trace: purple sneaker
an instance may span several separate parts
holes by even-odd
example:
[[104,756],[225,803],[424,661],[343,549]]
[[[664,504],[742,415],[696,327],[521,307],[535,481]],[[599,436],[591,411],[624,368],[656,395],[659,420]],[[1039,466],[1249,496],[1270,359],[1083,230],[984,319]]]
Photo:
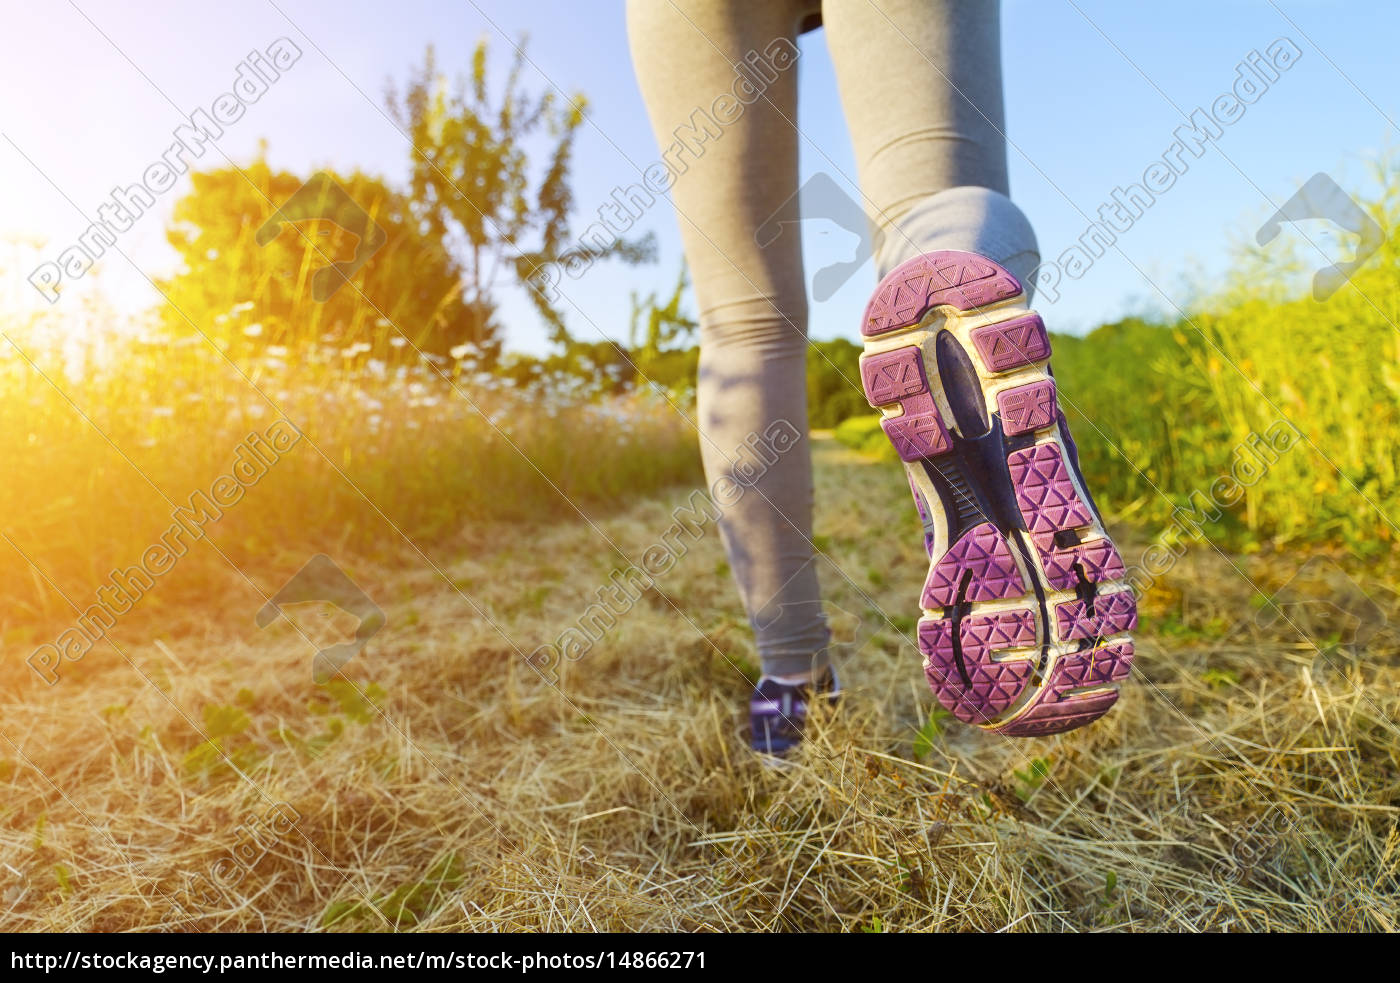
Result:
[[918,635],[928,680],[939,701],[958,719],[1006,735],[1031,736],[1062,732],[1090,723],[1110,709],[1130,668],[1137,613],[1123,565],[1084,484],[1049,366],[1050,345],[1041,317],[1026,308],[1022,286],[1006,269],[972,252],[942,251],[918,256],[895,269],[878,285],[864,315],[861,372],[867,398],[883,413],[882,427],[906,467],[924,529],[930,568],[923,587]]
[[816,683],[797,685],[785,684],[766,676],[761,679],[749,702],[751,747],[760,754],[781,757],[802,741],[802,734],[813,698],[830,701],[839,700],[840,688],[832,671],[828,669]]

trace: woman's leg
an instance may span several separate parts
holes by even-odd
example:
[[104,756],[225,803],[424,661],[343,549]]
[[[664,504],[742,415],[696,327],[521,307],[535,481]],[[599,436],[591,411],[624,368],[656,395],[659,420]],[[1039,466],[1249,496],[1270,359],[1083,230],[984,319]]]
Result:
[[877,231],[877,278],[921,252],[958,248],[988,257],[1010,270],[1030,291],[1029,274],[1038,262],[1038,248],[1028,220],[1009,200],[1000,56],[999,4],[991,0],[825,0],[823,20],[858,163],[864,203]]
[[[756,637],[765,675],[786,677],[806,675],[826,666],[829,635],[821,607],[811,536],[813,489],[808,441],[805,375],[807,310],[794,194],[797,184],[796,84],[795,43],[800,19],[811,3],[734,0],[630,0],[627,24],[635,68],[662,155],[675,181],[672,190],[699,309],[701,354],[698,382],[698,408],[703,462],[711,486],[725,475],[736,475],[743,490],[734,502],[719,501],[721,535]],[[742,472],[760,459],[746,446],[772,433],[776,425],[799,437],[781,441],[782,453],[754,480],[744,480]],[[776,236],[760,235],[760,227],[777,230]],[[710,132],[698,146],[694,133]]]
[[919,599],[918,641],[930,685],[940,702],[959,719],[1005,735],[1032,736],[1061,732],[1094,721],[1113,705],[1132,662],[1136,607],[1123,565],[1085,488],[1049,365],[1050,345],[1042,320],[1028,306],[1029,274],[1037,261],[1037,246],[1026,219],[1007,197],[997,6],[983,0],[828,0],[823,14],[861,173],[862,188],[881,239],[876,249],[881,280],[862,319],[862,379],[869,401],[882,410],[882,425],[905,466],[923,522],[930,565]]

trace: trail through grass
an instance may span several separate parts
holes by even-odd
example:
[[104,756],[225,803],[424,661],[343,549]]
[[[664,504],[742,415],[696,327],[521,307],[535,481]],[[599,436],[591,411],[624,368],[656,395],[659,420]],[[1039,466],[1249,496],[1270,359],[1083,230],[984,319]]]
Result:
[[[1344,613],[1319,605],[1291,623],[1258,618],[1258,599],[1296,572],[1300,556],[1225,557],[1206,546],[1189,551],[1146,598],[1137,670],[1117,708],[1098,725],[1056,738],[1013,742],[968,729],[934,711],[911,635],[923,559],[900,468],[821,438],[816,451],[822,573],[839,639],[862,639],[861,651],[841,653],[846,702],[789,771],[762,770],[745,750],[742,708],[755,655],[714,534],[707,535],[580,661],[563,665],[558,690],[543,684],[521,657],[577,619],[609,577],[657,539],[691,490],[683,484],[596,517],[597,529],[568,515],[464,528],[435,554],[447,579],[398,555],[355,570],[389,620],[345,672],[356,684],[313,685],[310,645],[289,622],[255,628],[256,596],[228,575],[227,615],[152,636],[116,636],[125,654],[93,651],[86,673],[48,688],[20,680],[8,689],[0,751],[3,927],[10,930],[536,930],[1381,929],[1400,928],[1400,737],[1396,727],[1400,608],[1384,569],[1350,570],[1385,615],[1361,645]],[[309,638],[339,639],[354,624],[288,609]],[[1114,529],[1128,553],[1148,542],[1151,529]]]

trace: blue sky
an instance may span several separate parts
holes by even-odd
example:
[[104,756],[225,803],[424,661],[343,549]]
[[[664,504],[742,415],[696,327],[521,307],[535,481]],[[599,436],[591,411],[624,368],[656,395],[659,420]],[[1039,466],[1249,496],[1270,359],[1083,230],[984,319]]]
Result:
[[[398,183],[406,178],[408,147],[381,112],[387,79],[402,79],[432,42],[444,67],[463,66],[478,38],[489,38],[498,64],[504,64],[510,40],[529,34],[528,85],[586,92],[592,107],[577,144],[574,184],[581,228],[614,188],[659,155],[629,65],[621,0],[494,0],[380,3],[291,0],[234,4],[88,1],[39,6],[4,0],[7,30],[0,40],[0,132],[0,260],[9,304],[33,303],[28,270],[77,238],[97,208],[116,185],[132,183],[163,153],[182,114],[208,105],[232,84],[240,60],[285,35],[304,48],[304,56],[229,128],[203,161],[245,163],[266,139],[272,165],[308,174],[320,166],[376,172]],[[1394,38],[1400,35],[1400,5],[1287,0],[1128,4],[1098,0],[1007,0],[1002,13],[1012,193],[1034,224],[1045,257],[1071,246],[1115,187],[1135,180],[1171,143],[1182,116],[1231,89],[1239,61],[1285,36],[1304,54],[1130,230],[1079,280],[1062,282],[1059,300],[1042,306],[1054,329],[1080,331],[1128,313],[1170,310],[1189,301],[1225,269],[1231,245],[1251,238],[1254,229],[1310,175],[1325,170],[1346,187],[1365,187],[1367,164],[1396,142],[1400,94],[1393,82]],[[660,263],[640,269],[601,264],[566,286],[573,329],[583,339],[626,334],[629,291],[668,288],[680,263],[678,230],[670,208],[656,208],[638,224],[660,240]],[[803,179],[823,169],[842,183],[856,172],[823,34],[806,35],[799,64]],[[59,304],[96,290],[124,309],[160,301],[142,276],[166,273],[173,261],[161,224],[189,180],[184,176],[120,242],[143,273],[110,255]],[[852,336],[874,273],[868,265],[831,299],[812,308],[815,337]],[[825,222],[805,222],[803,233],[809,271],[851,255],[853,239]],[[503,298],[510,348],[543,351],[544,332],[522,295]],[[1345,245],[1320,227],[1308,233],[1335,257]]]

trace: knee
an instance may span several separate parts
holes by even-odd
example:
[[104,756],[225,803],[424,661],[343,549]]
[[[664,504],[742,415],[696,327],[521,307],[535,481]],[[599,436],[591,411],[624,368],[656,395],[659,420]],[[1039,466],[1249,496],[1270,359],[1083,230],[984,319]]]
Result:
[[805,296],[798,298],[773,295],[756,295],[701,309],[700,316],[702,353],[738,349],[768,358],[775,358],[804,353],[807,345],[807,313]]

